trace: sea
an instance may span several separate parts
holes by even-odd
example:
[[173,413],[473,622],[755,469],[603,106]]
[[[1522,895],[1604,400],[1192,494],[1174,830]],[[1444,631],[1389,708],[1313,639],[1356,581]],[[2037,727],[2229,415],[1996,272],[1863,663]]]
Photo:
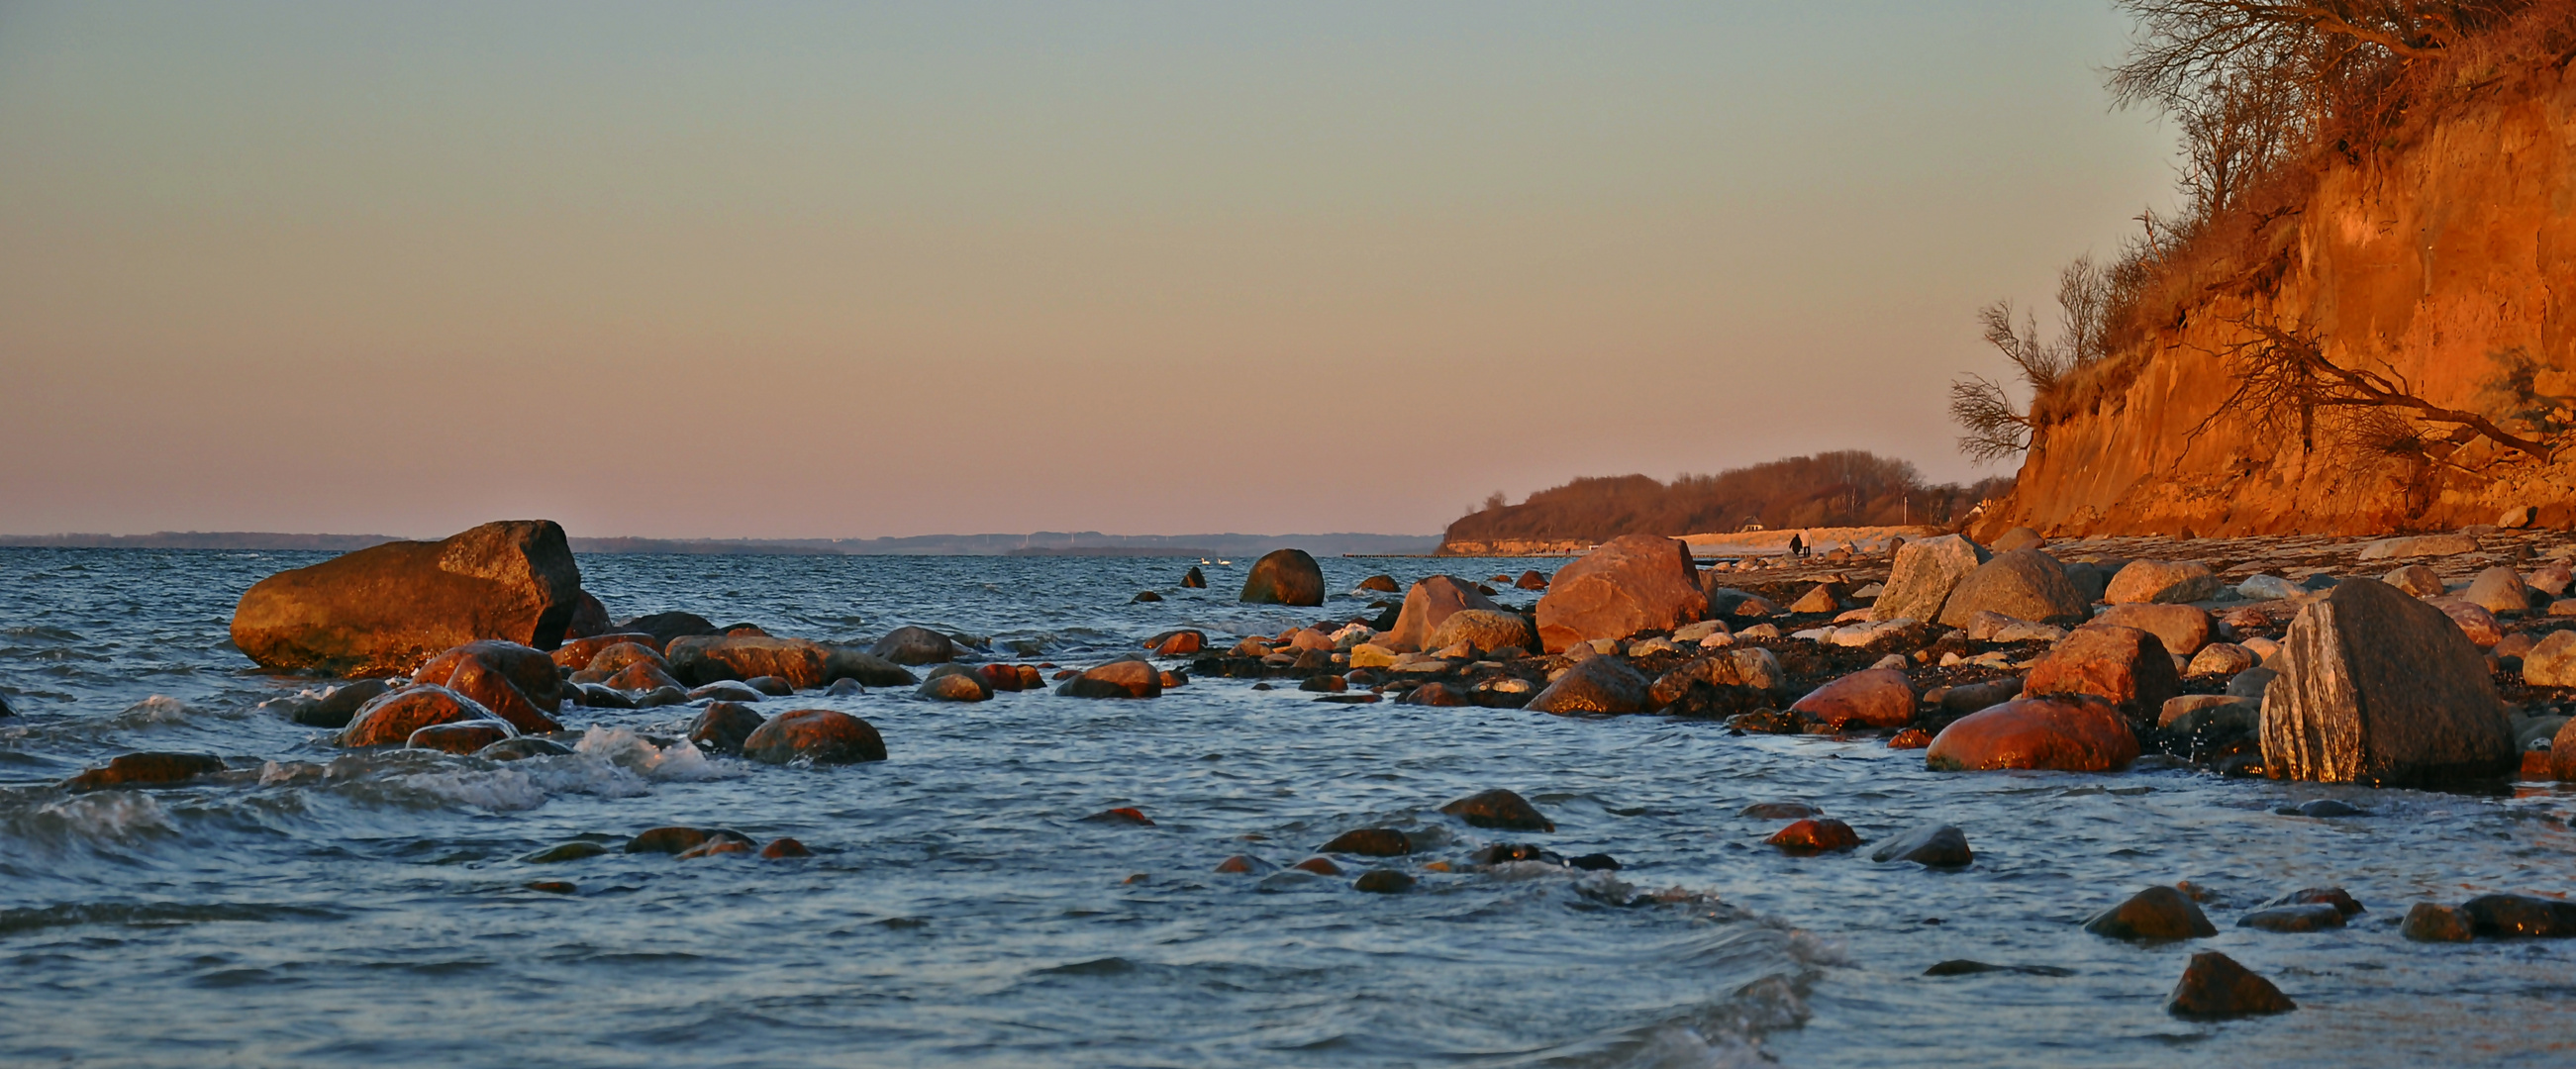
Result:
[[[261,705],[325,683],[260,673],[228,641],[229,612],[248,585],[324,554],[108,549],[0,550],[0,763],[0,1066],[2359,1066],[2576,1064],[2576,943],[2412,944],[2396,924],[2414,902],[2576,890],[2576,794],[2538,784],[2440,792],[2227,779],[2150,760],[2123,774],[1939,773],[1877,739],[1734,735],[1723,724],[1648,716],[1569,718],[1517,710],[1322,703],[1290,686],[1203,677],[1151,701],[1085,701],[1032,690],[970,705],[928,703],[904,688],[768,699],[763,709],[839,708],[877,726],[891,756],[862,766],[768,767],[670,744],[698,709],[566,710],[576,752],[506,764],[425,752],[348,753]],[[584,556],[584,582],[618,617],[680,609],[785,635],[858,643],[911,623],[974,638],[978,657],[1079,667],[1137,651],[1146,636],[1185,626],[1228,637],[1371,615],[1365,594],[1336,593],[1322,610],[1236,604],[1246,560],[1207,564],[1208,590],[1179,587],[1190,558]],[[1762,844],[1785,821],[1740,815],[1749,804],[1810,803],[1876,842],[1933,822],[1964,829],[1977,860],[1949,872],[1846,853],[1794,858]],[[2191,954],[2217,949],[2277,983],[2299,1008],[2277,1016],[2202,1024],[2168,1016],[2164,1003]],[[1287,866],[1343,830],[1404,828],[1420,849],[1384,863],[1420,880],[1408,894],[1362,894],[1347,875],[1216,873],[1236,853]],[[2142,946],[2086,934],[2083,921],[2142,888],[2186,881],[2201,892],[2216,937]],[[62,778],[139,749],[220,754],[230,771],[173,789],[66,793]],[[812,858],[678,858],[616,849],[638,831],[674,823],[801,840]],[[2237,927],[2239,916],[2285,891],[2342,886],[2367,906],[2344,930],[2284,935]],[[1554,833],[1487,832],[1441,814],[1443,803],[1493,787],[1518,791],[1554,819]],[[1518,575],[1527,560],[1324,559],[1329,589],[1348,592],[1366,575]],[[1618,859],[1617,871],[1466,860],[1479,847],[1505,841]],[[2367,814],[2324,819],[2277,812],[2316,797],[2344,800]],[[536,863],[529,855],[580,840],[611,847],[598,857]],[[1956,958],[2027,969],[1936,977],[1926,968]],[[1116,806],[1141,809],[1152,826],[1084,820]]]

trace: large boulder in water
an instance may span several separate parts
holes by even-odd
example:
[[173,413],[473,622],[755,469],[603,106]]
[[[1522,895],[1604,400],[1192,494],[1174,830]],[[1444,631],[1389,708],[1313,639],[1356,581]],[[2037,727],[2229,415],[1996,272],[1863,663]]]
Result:
[[579,639],[608,634],[616,629],[605,606],[597,597],[586,591],[581,591],[578,596],[575,611],[567,623],[565,634],[565,640]]
[[1986,550],[1962,535],[1949,535],[1907,542],[1896,551],[1888,581],[1869,612],[1872,620],[1912,619],[1926,621],[1938,621],[1955,586],[1970,573],[1990,559]]
[[1559,652],[1576,643],[1600,639],[1623,639],[1642,631],[1668,631],[1702,619],[1709,605],[1685,542],[1657,535],[1625,535],[1606,543],[1558,571],[1536,609],[1538,637],[1546,652]]
[[1324,603],[1325,587],[1320,567],[1311,555],[1302,550],[1290,548],[1273,551],[1259,559],[1248,574],[1239,597],[1240,602],[1250,604],[1275,604],[1297,606],[1320,606]]
[[2263,695],[2261,744],[2267,768],[2276,776],[2304,780],[2398,784],[2506,773],[2516,768],[2520,756],[2482,653],[2441,610],[2375,580],[2355,577],[2339,584],[2324,598],[2302,608],[2281,643],[2285,666]]
[[1996,555],[1973,569],[1956,583],[1941,608],[1938,622],[1949,627],[1964,627],[1980,613],[1990,611],[2015,619],[2055,624],[2083,623],[2090,615],[2090,603],[2067,577],[2058,561],[2038,549],[2021,549]]
[[817,764],[836,764],[886,760],[887,750],[879,732],[865,720],[833,710],[811,709],[786,712],[766,721],[742,742],[742,755],[767,764],[785,764],[802,758]]
[[436,542],[392,542],[352,552],[317,564],[272,575],[251,587],[240,599],[231,623],[231,640],[247,656],[264,668],[355,676],[407,671],[430,655],[476,640],[499,639],[547,651],[559,645],[580,600],[580,576],[561,527],[550,520],[492,522]]
[[475,720],[498,720],[491,712],[473,700],[439,685],[422,685],[384,694],[362,706],[336,740],[340,746],[351,747],[404,744],[416,730],[427,726]]
[[1556,714],[1625,714],[1645,711],[1650,681],[1617,657],[1595,656],[1576,663],[1531,699],[1525,707],[1532,711]]
[[665,650],[671,641],[685,637],[722,635],[722,631],[704,617],[681,611],[670,611],[633,618],[619,625],[619,631],[644,633],[653,636],[651,646],[658,652]]
[[521,732],[533,734],[562,730],[552,716],[561,709],[565,686],[550,655],[515,643],[488,640],[469,643],[439,654],[413,674],[415,683],[443,686],[471,699]]
[[568,640],[551,654],[552,658],[557,665],[577,671],[590,668],[594,659],[612,647],[631,644],[650,651],[656,660],[660,659],[660,642],[647,634],[629,631],[614,631],[609,633]]
[[2012,700],[1971,714],[1948,725],[1932,741],[1925,755],[1926,768],[1936,771],[2028,769],[2099,773],[2124,768],[2140,755],[2139,742],[2123,716],[2107,701],[2088,695],[2060,695]]
[[1846,675],[1827,683],[1798,700],[1790,709],[1837,732],[1855,725],[1868,728],[1899,728],[1911,723],[1915,719],[1917,695],[1904,671],[1891,668],[1874,668]]
[[694,636],[672,640],[666,653],[672,675],[691,687],[724,680],[740,680],[766,676],[779,677],[798,689],[817,687],[827,682],[826,663],[831,648],[810,640],[731,634],[727,636]]
[[1161,672],[1149,662],[1136,659],[1119,659],[1085,671],[1063,683],[1056,691],[1061,696],[1085,698],[1154,698],[1160,696],[1163,688]]
[[867,650],[872,655],[898,665],[919,665],[949,662],[955,659],[956,650],[953,640],[947,635],[917,626],[905,626],[894,629]]
[[1481,655],[1509,647],[1527,651],[1534,649],[1534,639],[1527,619],[1509,611],[1470,608],[1457,611],[1441,622],[1423,643],[1425,650],[1441,650],[1463,643]]
[[1399,652],[1413,652],[1426,649],[1431,635],[1456,612],[1469,609],[1500,612],[1503,608],[1480,592],[1476,586],[1448,575],[1436,575],[1414,583],[1406,594],[1395,627],[1375,640],[1378,644]]
[[2096,622],[2075,629],[2032,667],[2024,682],[2025,695],[2082,694],[2103,698],[2114,704],[2137,731],[2155,726],[2165,701],[2181,693],[2181,676],[2158,637],[2142,629]]

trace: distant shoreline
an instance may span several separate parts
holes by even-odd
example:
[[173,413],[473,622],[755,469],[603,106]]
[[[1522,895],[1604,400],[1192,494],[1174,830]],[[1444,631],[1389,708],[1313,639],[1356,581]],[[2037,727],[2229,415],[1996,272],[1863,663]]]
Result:
[[[655,539],[628,537],[572,537],[567,540],[575,554],[853,556],[973,556],[1256,557],[1275,548],[1296,547],[1319,556],[1370,555],[1398,556],[1431,555],[1440,536],[1351,533],[1258,535],[1233,533],[1171,536],[1121,536],[1088,531],[1017,534],[939,535],[868,539]],[[43,535],[0,535],[0,548],[94,548],[121,549],[348,552],[407,538],[376,534],[351,535],[266,532],[161,532],[147,535],[65,534]]]

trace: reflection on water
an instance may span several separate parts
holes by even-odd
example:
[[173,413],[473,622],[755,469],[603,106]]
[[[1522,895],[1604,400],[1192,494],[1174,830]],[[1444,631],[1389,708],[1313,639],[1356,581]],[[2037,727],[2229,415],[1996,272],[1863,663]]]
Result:
[[[2418,1064],[2429,1061],[2562,1064],[2576,1040],[2576,971],[2563,944],[2411,945],[2393,930],[2409,903],[2496,890],[2565,892],[2576,879],[2570,796],[2543,789],[2490,797],[2220,781],[2191,772],[1932,776],[1916,754],[1833,740],[1729,736],[1718,726],[1643,717],[1581,722],[1505,710],[1335,705],[1208,679],[1148,703],[1086,702],[1027,692],[976,706],[927,705],[900,691],[792,701],[847,709],[880,726],[893,759],[853,768],[771,769],[649,744],[695,710],[570,711],[590,732],[574,754],[501,765],[428,754],[347,755],[253,706],[307,684],[255,675],[224,638],[231,603],[251,581],[315,555],[0,549],[0,687],[26,716],[0,725],[0,1062],[343,1064],[1280,1064],[1859,1065]],[[1212,591],[1176,587],[1192,559],[590,557],[585,580],[620,615],[676,608],[821,639],[860,639],[915,622],[1072,665],[1105,658],[1171,626],[1266,633],[1303,619],[1297,611],[1230,604],[1241,570],[1209,567]],[[1966,828],[1980,861],[1958,874],[1870,864],[1863,855],[1788,859],[1759,844],[1777,823],[1735,816],[1746,803],[1810,800],[1876,840],[1928,819]],[[1551,850],[1616,855],[1626,868],[1592,876],[1520,864],[1486,874],[1429,870],[1496,838],[1437,814],[1443,801],[1496,785],[1521,791],[1557,820]],[[1401,864],[1423,881],[1409,896],[1360,895],[1345,877],[1216,875],[1213,864],[1235,852],[1288,864],[1341,830],[1401,826],[1429,845]],[[2303,1008],[2279,1018],[2200,1026],[2160,1009],[2189,952],[2215,948],[2276,980]],[[2213,889],[2217,939],[2142,948],[2083,935],[2080,920],[2139,887],[2184,879]],[[234,771],[187,789],[69,796],[44,785],[115,754],[144,747],[224,753]],[[616,853],[626,835],[671,822],[798,837],[819,856],[787,862]],[[2283,936],[2232,927],[2245,908],[2284,890],[2329,884],[2350,888],[2371,910],[2342,932]],[[1518,573],[1520,562],[1326,560],[1334,590],[1367,575]],[[2073,975],[1919,976],[1933,961],[2065,966]],[[2275,806],[2331,795],[2375,814],[2326,821],[2275,815]],[[601,856],[538,865],[525,855],[583,838],[613,846]],[[1155,827],[1108,826],[1078,819],[1112,805],[1143,808]],[[572,881],[571,896],[526,890],[537,879]]]

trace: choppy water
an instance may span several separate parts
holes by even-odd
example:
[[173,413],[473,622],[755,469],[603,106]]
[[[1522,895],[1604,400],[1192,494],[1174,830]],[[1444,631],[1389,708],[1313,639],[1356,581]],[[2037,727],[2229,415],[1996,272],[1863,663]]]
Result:
[[[0,1064],[102,1065],[1716,1065],[2565,1064],[2576,1055],[2576,947],[2549,943],[2407,944],[2393,925],[2414,900],[2576,889],[2576,796],[2439,794],[2224,781],[2194,773],[1936,775],[1875,743],[1728,735],[1719,725],[1641,717],[1585,721],[1507,710],[1325,705],[1298,691],[1207,679],[1150,702],[1090,702],[1025,692],[976,706],[932,705],[899,691],[792,702],[843,708],[880,726],[892,759],[851,768],[767,768],[639,743],[635,732],[673,729],[695,710],[568,710],[568,722],[598,726],[576,755],[499,765],[423,753],[352,757],[254,705],[306,685],[257,675],[225,639],[231,603],[254,580],[317,555],[0,549],[0,691],[23,713],[0,732]],[[1170,589],[1185,561],[1112,559],[589,557],[585,581],[620,615],[675,608],[821,639],[861,639],[906,622],[981,635],[1068,665],[1103,659],[1166,627],[1273,633],[1299,616],[1229,603],[1239,570],[1210,569],[1215,592]],[[1777,855],[1759,842],[1781,822],[1736,817],[1751,801],[1810,800],[1875,840],[1927,819],[1962,825],[1980,856],[1965,872]],[[1559,823],[1550,849],[1617,856],[1623,872],[1426,873],[1494,837],[1438,815],[1441,802],[1496,785],[1525,793]],[[1340,830],[1399,825],[1436,844],[1407,862],[1424,884],[1402,897],[1358,894],[1342,878],[1218,876],[1210,867],[1238,851],[1291,863]],[[2199,1026],[2165,1016],[2161,1004],[2191,951],[2215,948],[2272,978],[2303,1006],[2283,1017]],[[670,822],[798,837],[819,856],[787,862],[616,854],[542,866],[518,857],[578,837],[614,840]],[[2080,920],[2142,886],[2185,879],[2217,889],[2219,938],[2142,948],[2082,934]],[[137,748],[218,752],[235,766],[223,781],[173,790],[66,795],[52,781]],[[2231,927],[2244,907],[2291,888],[2345,886],[2371,908],[2342,932],[2282,936]],[[1521,563],[1326,560],[1335,590],[1370,572],[1491,574]],[[1920,976],[1950,958],[2066,967],[2073,975]],[[2334,821],[2276,815],[2273,807],[2321,795],[2357,802],[2375,815]],[[1140,806],[1159,826],[1114,828],[1078,819],[1109,806]],[[523,889],[538,878],[575,881],[571,897]]]

